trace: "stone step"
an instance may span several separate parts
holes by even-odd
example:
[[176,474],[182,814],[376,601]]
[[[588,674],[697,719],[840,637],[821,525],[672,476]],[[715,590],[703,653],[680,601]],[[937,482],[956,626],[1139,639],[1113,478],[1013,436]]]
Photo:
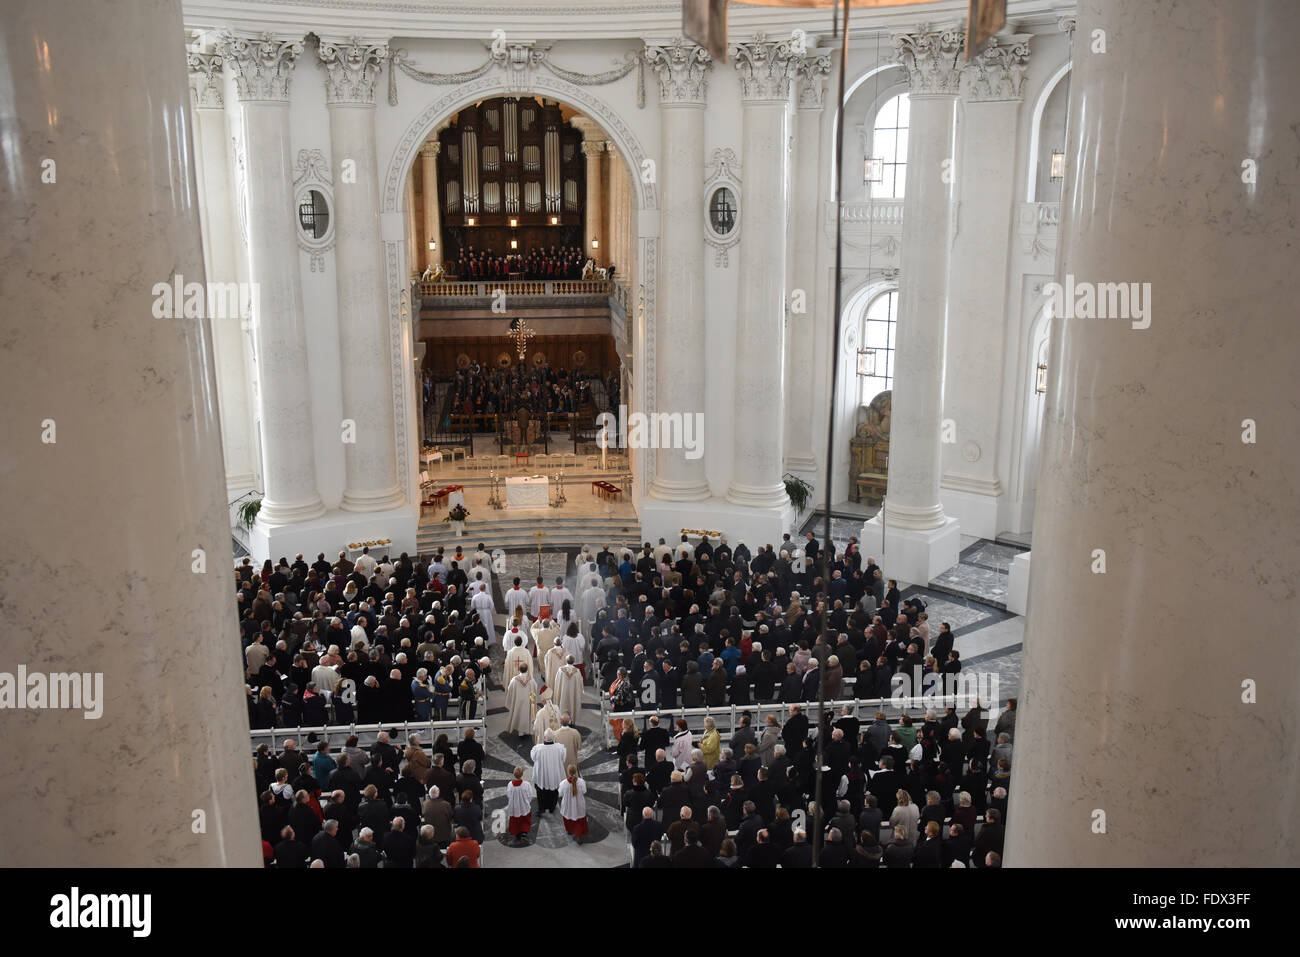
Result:
[[[463,537],[457,538],[450,523],[436,522],[421,524],[417,536],[417,547],[422,554],[439,546],[451,551],[458,544],[464,547],[472,546],[482,541],[491,549],[531,549],[537,546],[536,532],[539,526],[538,520],[534,519],[472,520],[465,526]],[[544,533],[542,544],[545,549],[578,548],[584,545],[599,545],[606,542],[637,545],[641,540],[640,520],[630,517],[555,519],[543,520],[540,525]]]

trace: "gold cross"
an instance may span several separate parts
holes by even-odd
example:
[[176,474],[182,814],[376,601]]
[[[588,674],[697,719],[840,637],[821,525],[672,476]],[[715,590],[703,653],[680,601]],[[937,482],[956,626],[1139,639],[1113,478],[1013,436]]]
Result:
[[521,361],[525,360],[527,352],[527,343],[534,335],[533,330],[529,329],[526,324],[526,320],[521,318],[517,322],[516,326],[511,337],[515,339],[518,355]]

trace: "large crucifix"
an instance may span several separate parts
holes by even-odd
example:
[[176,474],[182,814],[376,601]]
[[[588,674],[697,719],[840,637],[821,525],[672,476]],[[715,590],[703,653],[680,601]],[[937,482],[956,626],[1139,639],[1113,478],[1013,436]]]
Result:
[[538,567],[537,577],[542,578],[542,541],[544,533],[540,526],[534,534],[537,541]]
[[527,343],[535,334],[533,330],[527,327],[526,319],[518,318],[511,321],[511,337],[515,342],[519,360],[525,361],[527,353]]

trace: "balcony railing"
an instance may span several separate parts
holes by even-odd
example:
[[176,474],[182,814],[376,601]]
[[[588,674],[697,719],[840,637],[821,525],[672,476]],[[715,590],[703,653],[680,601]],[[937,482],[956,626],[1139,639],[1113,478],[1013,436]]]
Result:
[[[880,226],[901,226],[903,222],[903,199],[879,199],[874,201],[846,202],[840,204],[842,222],[846,224],[856,224]],[[829,201],[826,205],[826,223],[833,225],[835,220],[835,204]]]
[[609,296],[611,292],[611,280],[495,280],[464,282],[416,282],[418,296],[434,298],[442,297],[457,298],[491,297],[500,289],[509,297],[578,296]]

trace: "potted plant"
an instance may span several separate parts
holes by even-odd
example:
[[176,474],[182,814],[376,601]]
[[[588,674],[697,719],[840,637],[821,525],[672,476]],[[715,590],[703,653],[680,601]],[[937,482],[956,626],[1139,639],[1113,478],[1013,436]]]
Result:
[[813,489],[811,485],[800,477],[787,473],[784,477],[784,483],[788,496],[800,515],[805,509],[810,499]]
[[239,507],[239,521],[245,530],[251,531],[251,529],[261,508],[262,499],[252,499],[243,503]]
[[468,517],[469,513],[463,504],[458,503],[450,509],[446,520],[452,524],[456,537],[462,537],[464,521]]

